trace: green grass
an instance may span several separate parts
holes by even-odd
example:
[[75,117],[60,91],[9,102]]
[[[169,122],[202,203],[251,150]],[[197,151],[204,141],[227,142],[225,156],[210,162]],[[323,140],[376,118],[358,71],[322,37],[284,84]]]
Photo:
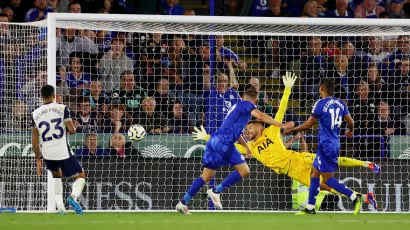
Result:
[[263,213],[194,213],[188,216],[177,213],[86,213],[82,216],[78,216],[71,213],[68,215],[62,216],[55,214],[5,214],[0,213],[0,229],[3,230],[46,230],[50,229],[55,230],[79,230],[83,229],[90,230],[126,230],[130,229],[137,230],[171,230],[175,229],[182,230],[186,229],[193,230],[207,230],[211,229],[226,230],[262,230],[266,229],[273,230],[340,230],[401,230],[410,229],[410,219],[408,214],[362,214],[358,215],[348,214],[318,214],[315,216],[296,216],[293,214]]

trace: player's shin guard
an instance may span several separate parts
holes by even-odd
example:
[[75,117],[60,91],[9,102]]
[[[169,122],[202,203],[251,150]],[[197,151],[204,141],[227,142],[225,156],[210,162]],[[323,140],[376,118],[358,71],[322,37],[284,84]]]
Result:
[[328,179],[326,183],[326,184],[340,193],[346,196],[347,197],[349,197],[352,201],[356,199],[356,195],[353,191],[348,188],[343,184],[339,183],[339,181],[332,177],[333,178]]
[[81,194],[85,185],[85,179],[83,178],[78,178],[78,180],[77,178],[73,184],[71,196],[76,200],[77,200],[77,199]]
[[201,188],[205,183],[205,181],[200,177],[195,180],[194,181],[181,201],[181,203],[185,205],[188,204],[192,197],[195,196],[196,192],[197,194]]
[[56,202],[56,203],[58,210],[63,209],[64,209],[63,195],[63,191],[62,180],[61,178],[53,178],[54,194]]
[[311,178],[310,180],[309,195],[308,200],[308,204],[306,208],[309,210],[313,210],[315,209],[316,201],[318,195],[320,191],[320,178]]
[[230,173],[220,184],[216,186],[213,190],[216,193],[221,193],[224,189],[228,188],[233,185],[242,180],[242,177],[238,171],[233,171],[235,172]]

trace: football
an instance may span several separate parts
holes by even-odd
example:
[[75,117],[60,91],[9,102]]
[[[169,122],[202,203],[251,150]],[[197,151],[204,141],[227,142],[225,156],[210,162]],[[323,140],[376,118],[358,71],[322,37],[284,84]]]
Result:
[[128,136],[131,140],[136,141],[140,141],[145,138],[146,133],[145,128],[143,126],[136,124],[131,126],[128,131]]

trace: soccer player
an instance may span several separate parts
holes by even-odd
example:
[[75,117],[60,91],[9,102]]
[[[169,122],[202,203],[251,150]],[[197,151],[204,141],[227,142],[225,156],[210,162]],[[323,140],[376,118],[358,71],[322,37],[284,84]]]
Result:
[[[66,200],[74,210],[76,214],[83,214],[83,210],[76,200],[80,196],[85,184],[85,174],[80,164],[71,151],[67,141],[66,132],[70,134],[75,134],[76,130],[72,122],[68,108],[62,104],[58,104],[54,102],[55,94],[54,86],[46,85],[41,88],[41,97],[44,104],[32,112],[32,143],[36,157],[37,173],[40,177],[42,174],[42,167],[41,154],[47,167],[53,176],[54,193],[59,214],[66,214],[62,197],[63,189],[61,179],[63,175],[66,178],[74,178],[73,186],[71,195]],[[41,150],[40,146],[39,136],[41,136],[42,141]]]
[[[264,128],[263,123],[259,121],[252,121],[247,124],[248,137],[250,142],[247,143],[251,151],[253,157],[279,174],[284,174],[294,179],[307,186],[310,186],[310,176],[311,170],[316,154],[305,152],[297,152],[286,149],[281,138],[280,128],[273,126],[269,126],[268,128]],[[338,160],[339,166],[350,167],[366,167],[370,169],[376,174],[380,174],[380,166],[374,163],[366,161],[366,162],[343,157],[339,157]],[[285,75],[283,81],[285,85],[284,95],[282,97],[279,108],[274,119],[279,122],[282,122],[285,114],[288,100],[291,93],[292,83],[288,81]],[[200,130],[195,128],[196,132],[193,132],[194,140],[203,140],[207,141],[210,137],[202,126]],[[333,193],[338,194],[335,190],[331,189],[328,185],[321,183],[321,189],[326,190]],[[242,146],[236,143],[235,145],[238,151],[243,154],[246,154],[246,149]],[[374,199],[369,200],[375,208],[377,204]]]
[[349,113],[348,106],[340,99],[333,97],[334,89],[334,82],[330,79],[321,79],[319,91],[321,99],[315,103],[310,118],[303,124],[293,129],[289,132],[298,132],[306,130],[314,125],[319,120],[319,135],[318,140],[317,155],[313,163],[310,182],[308,203],[307,207],[297,214],[316,214],[315,210],[316,198],[320,190],[320,177],[322,177],[322,182],[350,199],[354,205],[354,214],[359,214],[362,205],[363,195],[354,192],[343,184],[333,177],[334,173],[338,166],[338,158],[340,145],[339,134],[343,118],[347,121],[348,128],[344,134],[348,137],[353,137],[354,122]]
[[[217,186],[212,189],[207,190],[207,194],[211,199],[216,209],[222,209],[222,205],[220,199],[220,193],[225,189],[235,184],[248,176],[250,172],[244,158],[236,149],[234,143],[237,141],[246,148],[247,153],[250,154],[250,150],[245,141],[241,135],[243,130],[250,119],[253,116],[262,121],[269,124],[284,128],[291,128],[290,124],[283,124],[274,120],[274,119],[266,114],[259,111],[254,104],[257,104],[259,92],[253,88],[247,90],[244,94],[243,100],[232,106],[220,128],[210,138],[206,146],[203,158],[203,165],[204,169],[202,175],[195,180],[183,198],[176,206],[176,210],[183,214],[190,214],[187,205],[193,196],[199,191],[202,186],[211,180],[217,169],[223,166],[228,165],[234,166],[236,170],[230,174]],[[289,76],[294,82],[296,77]]]

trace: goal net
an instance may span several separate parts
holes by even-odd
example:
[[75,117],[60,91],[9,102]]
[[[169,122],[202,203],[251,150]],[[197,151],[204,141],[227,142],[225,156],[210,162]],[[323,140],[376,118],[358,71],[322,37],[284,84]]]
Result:
[[[288,102],[284,120],[301,124],[310,116],[314,103],[320,98],[319,83],[322,78],[335,79],[335,96],[345,100],[356,125],[354,138],[350,139],[343,138],[346,124],[342,123],[340,155],[382,164],[382,175],[375,175],[370,169],[363,167],[340,167],[335,176],[357,192],[374,192],[379,203],[379,212],[409,212],[410,187],[408,162],[410,141],[406,131],[410,128],[408,102],[410,60],[409,31],[405,20],[348,20],[344,22],[325,19],[314,20],[300,18],[267,20],[262,18],[91,15],[50,14],[48,20],[37,24],[2,24],[0,32],[1,43],[0,78],[2,134],[0,152],[0,208],[10,207],[26,211],[55,211],[49,181],[45,172],[39,178],[36,174],[30,136],[30,111],[40,105],[38,89],[47,82],[57,87],[57,101],[69,106],[78,133],[68,137],[72,151],[81,162],[86,173],[86,187],[79,201],[86,211],[172,210],[201,171],[201,159],[206,143],[202,141],[194,141],[192,136],[193,128],[202,125],[211,135],[219,128],[230,108],[238,102],[246,89],[254,87],[260,92],[258,109],[274,117],[278,110],[285,89],[280,77],[287,71],[293,71],[299,76]],[[306,204],[308,189],[296,181],[265,166],[256,159],[249,159],[250,177],[223,192],[222,199],[224,209],[230,211],[294,211]],[[316,125],[307,132],[281,138],[287,148],[298,152],[316,153],[318,129]],[[225,167],[217,171],[215,178],[195,196],[190,204],[191,210],[213,210],[205,194],[206,189],[220,183],[234,168]],[[322,192],[318,198],[322,203],[317,208],[328,211],[349,211],[353,208],[348,199]],[[141,124],[148,134],[142,141],[132,142],[127,136],[127,129],[134,124]],[[65,195],[71,191],[72,180],[64,180]],[[362,210],[376,212],[373,208],[365,204]],[[302,169],[305,173],[300,178],[309,178],[308,169]],[[251,142],[252,136],[244,131],[244,137]],[[301,168],[310,168],[309,164],[302,164]],[[269,143],[264,143],[259,148],[266,148]]]

